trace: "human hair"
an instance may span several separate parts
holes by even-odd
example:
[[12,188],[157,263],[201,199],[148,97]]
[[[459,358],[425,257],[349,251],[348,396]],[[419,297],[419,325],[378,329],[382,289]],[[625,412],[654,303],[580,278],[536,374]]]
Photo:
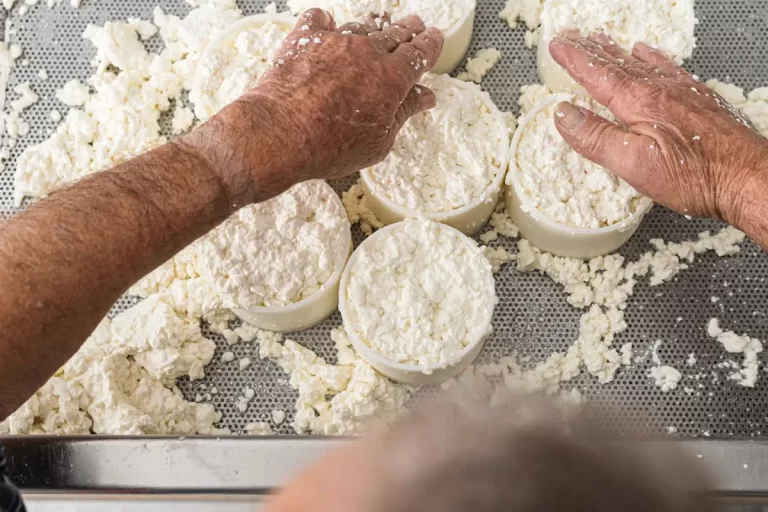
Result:
[[705,492],[709,487],[708,480],[681,454],[672,453],[666,446],[663,456],[628,440],[621,440],[598,428],[584,416],[569,417],[558,407],[545,400],[518,398],[507,406],[491,409],[445,401],[418,410],[407,420],[382,435],[381,453],[386,454],[380,461],[386,493],[379,509],[391,512],[544,512],[566,510],[574,512],[707,512],[716,508]]

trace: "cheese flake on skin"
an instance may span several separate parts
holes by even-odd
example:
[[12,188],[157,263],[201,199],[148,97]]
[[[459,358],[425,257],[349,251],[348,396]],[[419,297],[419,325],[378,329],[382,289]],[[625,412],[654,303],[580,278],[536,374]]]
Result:
[[377,238],[371,238],[358,248],[348,270],[349,280],[345,290],[349,325],[367,345],[389,360],[419,366],[424,372],[447,367],[457,362],[461,352],[469,343],[486,335],[497,300],[491,266],[481,250],[469,239],[454,230],[430,221],[411,220],[404,221]]
[[462,87],[448,76],[427,74],[422,83],[432,89],[437,97],[437,106],[431,110],[413,117],[398,135],[391,153],[382,163],[368,170],[373,194],[387,198],[399,205],[420,212],[449,212],[486,197],[492,183],[503,170],[498,155],[508,137],[504,123],[490,112],[485,102],[491,100],[472,83]]
[[77,353],[32,398],[0,425],[0,434],[83,434],[128,435],[151,434],[174,435],[213,434],[222,432],[212,426],[221,418],[211,405],[187,402],[173,383],[178,376],[187,375],[194,379],[203,378],[203,367],[212,360],[215,344],[202,336],[198,320],[179,315],[171,304],[172,298],[166,295],[155,295],[109,320],[105,319]]
[[[544,98],[553,100],[552,104],[540,111],[517,129],[523,131],[514,156],[517,166],[509,172],[516,172],[523,194],[531,201],[531,206],[549,218],[563,225],[579,228],[600,228],[615,225],[627,219],[650,204],[650,200],[644,197],[623,180],[602,167],[578,155],[565,141],[557,130],[554,119],[560,101],[569,101],[611,119],[611,112],[587,97],[567,93]],[[512,186],[512,176],[507,176],[507,185]]]
[[579,29],[585,36],[597,31],[604,32],[623,48],[630,51],[637,42],[644,42],[674,58],[678,64],[692,55],[695,44],[693,29],[697,21],[694,16],[693,0],[623,0],[608,2],[601,0],[545,0],[541,13],[541,35],[543,41],[549,41],[556,35],[568,29]]

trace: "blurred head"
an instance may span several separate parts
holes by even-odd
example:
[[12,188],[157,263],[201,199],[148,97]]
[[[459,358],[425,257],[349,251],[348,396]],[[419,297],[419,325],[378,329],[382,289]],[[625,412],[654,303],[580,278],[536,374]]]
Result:
[[493,409],[468,407],[450,403],[425,408],[389,430],[346,445],[304,473],[273,500],[267,512],[319,511],[328,512],[488,512],[502,510],[513,512],[539,512],[561,510],[592,512],[705,512],[714,508],[701,491],[707,489],[707,482],[681,457],[644,451],[628,442],[617,442],[606,435],[587,428],[581,418],[578,429],[572,428],[574,421],[564,419],[559,410],[542,401],[519,400],[511,406]]

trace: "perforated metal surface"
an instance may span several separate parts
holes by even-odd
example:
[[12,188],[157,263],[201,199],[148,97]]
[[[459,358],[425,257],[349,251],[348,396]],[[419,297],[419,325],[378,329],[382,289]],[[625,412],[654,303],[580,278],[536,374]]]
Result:
[[[768,277],[768,258],[752,245],[746,245],[742,255],[728,260],[706,255],[676,280],[659,288],[639,285],[627,311],[628,331],[617,338],[618,344],[633,342],[641,355],[657,340],[665,341],[658,352],[663,362],[680,368],[685,375],[707,374],[701,382],[686,377],[677,391],[666,394],[656,388],[647,375],[652,359],[622,371],[614,384],[603,386],[584,376],[575,383],[589,398],[612,407],[604,419],[607,424],[627,426],[636,432],[661,434],[674,425],[682,436],[710,435],[715,438],[768,436],[768,379],[762,370],[758,387],[750,391],[727,381],[725,372],[711,369],[725,358],[721,347],[706,336],[706,323],[713,315],[721,318],[723,326],[764,340],[768,339],[768,294],[764,280]],[[150,19],[153,7],[159,3],[168,12],[183,15],[190,8],[183,0],[85,1],[77,11],[65,3],[51,10],[42,4],[31,7],[28,15],[14,18],[17,31],[11,40],[22,44],[29,65],[14,72],[11,85],[28,80],[43,99],[25,113],[33,132],[20,142],[0,179],[0,217],[12,214],[12,180],[16,157],[26,145],[42,142],[53,125],[48,116],[52,108],[63,109],[53,93],[71,78],[87,78],[93,70],[89,63],[95,52],[81,36],[86,24],[137,17]],[[495,314],[495,332],[480,359],[492,361],[515,351],[539,361],[555,350],[565,350],[576,337],[581,312],[569,306],[559,286],[539,274],[520,275],[510,265],[497,276],[500,303]],[[760,0],[697,0],[699,47],[688,67],[703,78],[715,77],[750,89],[768,84],[768,3]],[[258,360],[256,347],[246,343],[230,348],[219,339],[219,347],[204,382],[179,382],[188,399],[218,388],[211,401],[224,415],[223,425],[240,432],[249,421],[270,421],[272,409],[285,410],[288,420],[276,431],[290,435],[295,395],[274,363]],[[525,48],[522,29],[512,31],[497,16],[505,0],[479,0],[475,37],[470,52],[492,46],[502,51],[503,59],[483,83],[501,109],[516,112],[519,86],[537,82],[534,52]],[[685,219],[657,206],[623,254],[632,260],[647,249],[650,237],[679,241],[693,238],[701,231],[720,227],[717,223]],[[336,360],[329,331],[341,323],[338,313],[321,326],[292,337],[329,360]],[[257,392],[246,414],[240,414],[233,404],[248,386]],[[239,0],[245,14],[259,13],[267,2]],[[241,373],[237,368],[237,360],[248,355],[255,363]],[[237,355],[234,363],[222,363],[221,354],[230,349]],[[695,353],[699,364],[691,370],[685,363],[690,353]],[[684,386],[695,387],[700,382],[703,386],[691,397],[682,392]],[[42,82],[36,75],[40,68],[46,69],[51,79]],[[515,241],[503,240],[499,243],[514,253]],[[116,306],[117,311],[129,306],[133,301],[124,298]],[[339,191],[347,188],[352,180],[334,183]],[[149,43],[153,50],[161,46],[156,38]],[[713,384],[712,370],[718,375],[718,382]],[[716,304],[711,301],[712,295],[721,298]],[[362,238],[355,228],[356,243]]]

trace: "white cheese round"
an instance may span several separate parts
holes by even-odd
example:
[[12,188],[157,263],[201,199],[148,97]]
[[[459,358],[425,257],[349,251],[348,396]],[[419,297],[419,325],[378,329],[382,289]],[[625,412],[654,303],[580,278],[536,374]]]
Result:
[[426,75],[422,83],[433,89],[437,97],[437,107],[410,119],[398,136],[391,153],[382,163],[365,171],[364,177],[370,186],[372,194],[417,213],[440,213],[451,212],[487,198],[493,183],[506,170],[508,137],[505,122],[498,112],[490,109],[491,99],[475,85],[462,82],[444,75]]
[[519,184],[517,192],[527,198],[531,206],[555,222],[569,227],[595,229],[615,225],[629,218],[648,205],[648,200],[623,180],[602,167],[578,155],[566,142],[557,130],[554,119],[560,101],[569,101],[612,120],[609,110],[587,96],[565,93],[557,95],[549,95],[521,121],[512,150],[515,165],[507,178],[508,185],[514,186],[513,172]]
[[268,15],[259,15],[241,21],[231,27],[216,41],[211,44],[203,55],[198,66],[190,98],[195,107],[195,115],[202,120],[207,119],[254,87],[271,66],[295,20],[286,16]]
[[389,14],[394,21],[408,15],[415,14],[419,15],[427,26],[433,26],[445,31],[449,30],[461,21],[475,5],[475,0],[445,0],[441,1],[429,0],[288,0],[287,5],[295,15],[314,7],[322,8],[332,13],[337,25],[361,20],[372,14]]
[[549,51],[549,43],[558,34],[568,29],[579,29],[584,36],[601,30],[627,51],[631,51],[637,42],[643,42],[664,52],[680,64],[692,55],[695,45],[694,29],[696,22],[692,0],[545,0],[541,15],[541,39],[538,50],[538,67],[541,81],[555,91],[570,90],[578,87],[568,73],[555,62]]
[[376,232],[353,253],[342,281],[342,312],[346,329],[350,337],[358,339],[388,361],[417,367],[425,373],[455,365],[463,358],[465,349],[480,343],[490,331],[492,314],[497,301],[491,266],[476,243],[453,228],[427,220],[407,220]]
[[225,308],[249,310],[253,308],[289,306],[308,298],[323,288],[335,274],[338,278],[350,252],[351,228],[341,201],[331,187],[322,180],[301,183],[279,196],[268,201],[241,209],[199,243],[198,258],[201,272],[213,285]]
[[557,34],[567,29],[579,29],[584,36],[596,31],[604,32],[623,48],[630,50],[638,42],[643,42],[661,50],[681,63],[683,59],[690,57],[695,46],[694,27],[696,23],[692,0],[548,0],[544,2],[541,17],[541,32],[543,41],[549,41]]

